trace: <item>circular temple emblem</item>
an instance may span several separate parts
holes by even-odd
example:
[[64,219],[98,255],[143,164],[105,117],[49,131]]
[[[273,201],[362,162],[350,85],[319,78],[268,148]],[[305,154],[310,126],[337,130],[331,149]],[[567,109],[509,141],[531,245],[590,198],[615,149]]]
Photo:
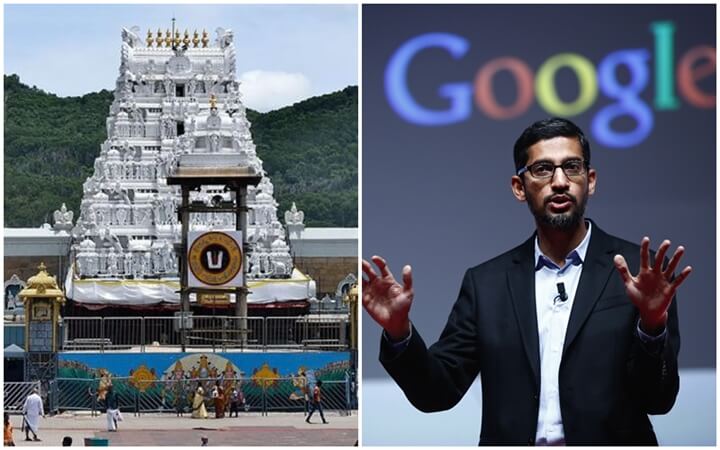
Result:
[[208,285],[222,285],[230,282],[236,277],[242,266],[242,250],[237,242],[229,235],[218,232],[210,232],[202,235],[195,240],[189,250],[188,261],[190,269],[195,277],[201,282]]
[[148,369],[143,363],[136,369],[131,371],[129,383],[141,392],[145,392],[149,388],[153,386],[155,379],[155,373],[154,369]]

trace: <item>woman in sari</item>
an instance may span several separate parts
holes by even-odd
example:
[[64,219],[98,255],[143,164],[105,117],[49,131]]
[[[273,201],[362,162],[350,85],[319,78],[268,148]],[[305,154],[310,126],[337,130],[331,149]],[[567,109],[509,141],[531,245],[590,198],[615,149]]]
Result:
[[208,415],[207,411],[204,404],[204,392],[201,386],[198,387],[194,396],[192,407],[192,418],[198,418],[207,419]]

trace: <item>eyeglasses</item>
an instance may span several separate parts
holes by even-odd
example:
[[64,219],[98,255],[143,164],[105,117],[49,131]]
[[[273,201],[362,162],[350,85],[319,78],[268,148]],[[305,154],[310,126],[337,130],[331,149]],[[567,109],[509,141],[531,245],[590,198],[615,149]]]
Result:
[[517,171],[517,175],[519,176],[528,171],[534,178],[543,179],[552,178],[557,168],[561,168],[567,177],[576,177],[584,175],[589,164],[580,159],[571,159],[573,160],[568,160],[559,165],[556,165],[547,161],[541,161],[525,167],[521,168]]

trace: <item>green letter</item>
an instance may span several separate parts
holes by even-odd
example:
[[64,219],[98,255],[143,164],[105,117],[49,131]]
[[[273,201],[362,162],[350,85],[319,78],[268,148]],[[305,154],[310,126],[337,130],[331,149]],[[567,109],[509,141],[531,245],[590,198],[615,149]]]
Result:
[[673,22],[668,21],[664,22],[655,22],[651,23],[650,28],[654,35],[655,39],[655,85],[656,89],[655,104],[658,110],[670,110],[679,108],[679,102],[674,92],[673,53],[673,41],[675,26]]

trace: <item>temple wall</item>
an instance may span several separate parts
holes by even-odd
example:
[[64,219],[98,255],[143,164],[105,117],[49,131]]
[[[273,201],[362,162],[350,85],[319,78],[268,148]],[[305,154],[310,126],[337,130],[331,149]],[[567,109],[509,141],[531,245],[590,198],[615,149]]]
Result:
[[322,298],[326,293],[332,296],[335,292],[338,284],[350,273],[357,275],[358,259],[354,257],[296,257],[294,260],[297,268],[301,271],[315,280],[317,288],[317,298]]
[[67,257],[63,257],[54,255],[49,255],[45,256],[4,256],[4,267],[3,276],[4,281],[9,280],[14,273],[23,281],[27,282],[28,278],[37,274],[40,263],[44,263],[47,268],[48,274],[56,277],[59,286],[63,285],[64,279],[67,269]]

